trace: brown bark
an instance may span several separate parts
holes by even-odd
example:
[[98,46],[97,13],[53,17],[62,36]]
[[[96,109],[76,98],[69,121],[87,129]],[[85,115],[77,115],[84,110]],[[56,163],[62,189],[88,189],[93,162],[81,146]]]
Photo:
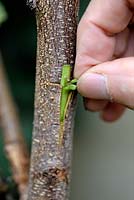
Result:
[[20,190],[21,199],[23,199],[23,195],[25,190],[27,186],[28,180],[29,162],[29,158],[28,153],[24,139],[22,134],[22,130],[21,130],[17,112],[15,105],[11,96],[10,92],[3,67],[1,55],[0,57],[0,120],[3,131],[4,145],[6,155],[10,162],[14,180],[18,184],[19,192]]
[[70,171],[71,165],[72,143],[73,122],[74,114],[75,96],[69,105],[65,122],[65,126],[63,144],[59,147],[60,121],[60,102],[61,88],[60,83],[62,66],[65,64],[69,64],[74,65],[75,55],[75,50],[76,32],[77,24],[78,2],[77,0],[36,0],[37,34],[37,57],[36,78],[35,101],[34,126],[33,135],[32,154],[31,159],[30,180],[29,185],[28,200],[68,200],[69,196]]

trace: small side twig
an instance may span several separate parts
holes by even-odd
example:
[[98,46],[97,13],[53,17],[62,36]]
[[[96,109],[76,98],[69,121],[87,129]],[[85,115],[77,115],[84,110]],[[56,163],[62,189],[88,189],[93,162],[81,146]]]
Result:
[[2,57],[0,55],[0,118],[3,131],[3,135],[5,146],[6,155],[10,162],[14,180],[17,183],[20,194],[20,199],[25,199],[21,196],[24,196],[24,192],[27,186],[28,180],[29,162],[29,158],[25,142],[23,137],[21,128],[20,127],[20,123],[18,117],[17,111],[10,92],[8,84],[6,80],[6,78],[2,61]]

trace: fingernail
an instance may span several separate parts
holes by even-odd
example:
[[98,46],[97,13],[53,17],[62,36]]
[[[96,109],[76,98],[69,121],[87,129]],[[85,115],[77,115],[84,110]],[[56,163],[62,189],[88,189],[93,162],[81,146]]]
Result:
[[107,77],[101,74],[93,73],[87,73],[86,71],[86,73],[82,75],[78,81],[77,87],[78,85],[78,90],[82,96],[94,99],[109,99],[108,90],[107,81]]

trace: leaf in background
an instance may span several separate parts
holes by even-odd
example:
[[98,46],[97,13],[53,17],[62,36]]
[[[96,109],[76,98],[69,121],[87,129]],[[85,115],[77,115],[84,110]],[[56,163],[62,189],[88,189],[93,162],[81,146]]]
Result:
[[7,13],[2,3],[0,1],[0,26],[7,18]]

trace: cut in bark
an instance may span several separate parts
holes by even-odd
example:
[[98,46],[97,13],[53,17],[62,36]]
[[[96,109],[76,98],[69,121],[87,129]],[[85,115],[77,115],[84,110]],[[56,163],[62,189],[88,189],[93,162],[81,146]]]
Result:
[[2,57],[0,55],[0,122],[3,130],[4,146],[6,154],[7,157],[11,165],[12,173],[13,173],[13,177],[18,186],[19,191],[21,200],[24,199],[24,193],[27,187],[28,182],[29,162],[29,157],[26,145],[23,137],[21,128],[20,127],[20,123],[18,117],[17,111],[10,92],[6,78],[4,70],[2,61]]
[[68,107],[65,122],[63,143],[59,146],[60,122],[60,106],[61,88],[60,83],[62,66],[65,64],[69,64],[74,66],[75,54],[76,30],[77,26],[78,0],[37,0],[36,3],[37,33],[37,55],[36,78],[35,101],[34,124],[33,137],[31,161],[30,176],[28,198],[28,200],[69,200],[70,179],[72,146],[72,137],[74,118],[74,108],[76,100],[76,94],[71,100]]

